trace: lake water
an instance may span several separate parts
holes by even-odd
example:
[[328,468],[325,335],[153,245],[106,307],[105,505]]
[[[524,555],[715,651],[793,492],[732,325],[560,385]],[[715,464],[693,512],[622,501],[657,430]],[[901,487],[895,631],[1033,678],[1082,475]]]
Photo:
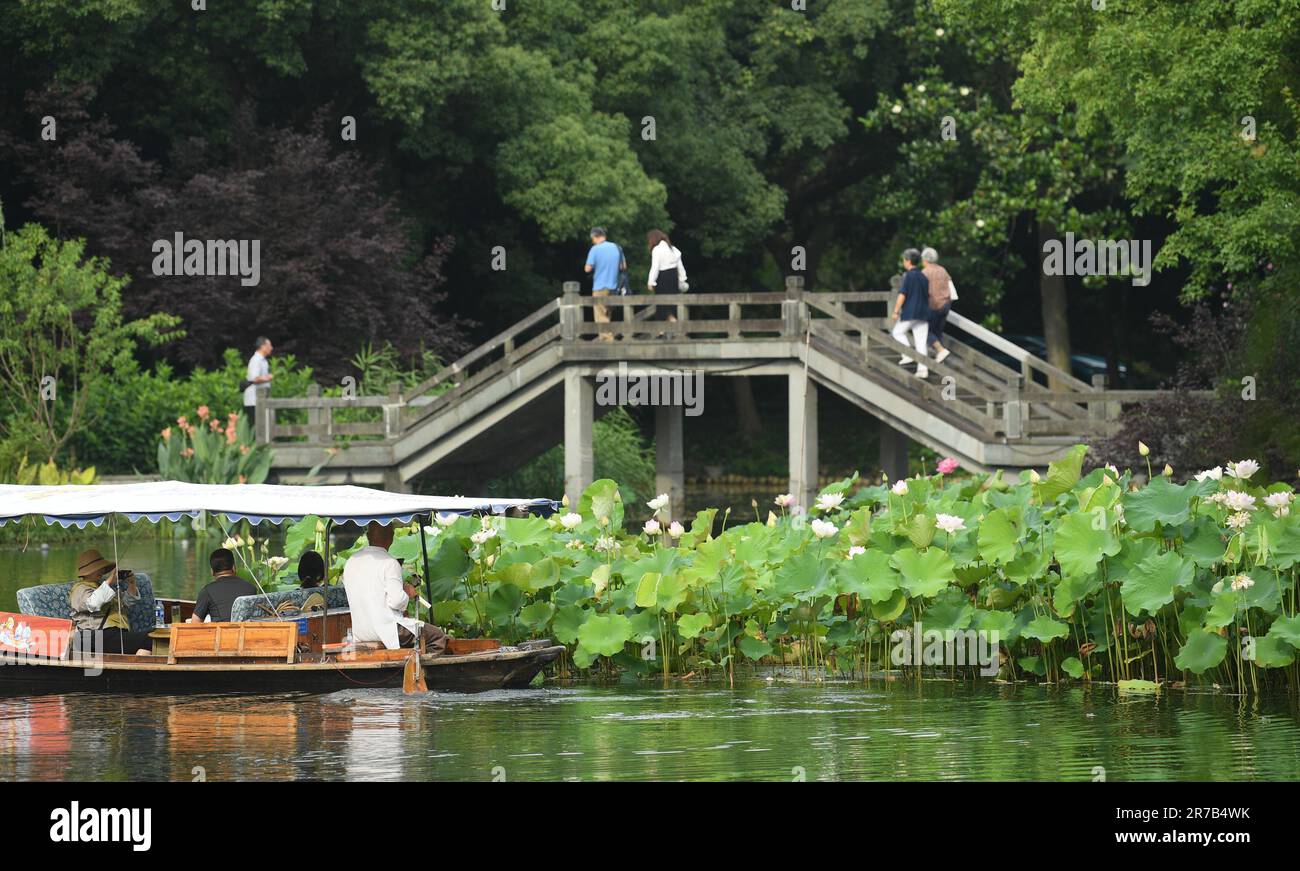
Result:
[[[403,696],[400,691],[354,690],[319,696],[110,696],[83,694],[26,698],[0,697],[0,779],[151,780],[407,779],[412,780],[610,780],[1059,779],[1090,780],[1104,770],[1107,780],[1300,780],[1300,716],[1295,699],[1284,696],[1257,700],[1205,692],[1169,691],[1156,695],[1122,695],[1114,687],[972,685],[933,681],[811,682],[772,672],[738,679],[735,689],[720,681],[557,686],[475,695]],[[163,594],[192,597],[207,551],[168,540],[140,539],[119,545],[123,565],[152,572]],[[0,551],[0,608],[12,611],[17,587],[70,578],[78,547],[59,547]],[[112,542],[96,545],[110,556]]]

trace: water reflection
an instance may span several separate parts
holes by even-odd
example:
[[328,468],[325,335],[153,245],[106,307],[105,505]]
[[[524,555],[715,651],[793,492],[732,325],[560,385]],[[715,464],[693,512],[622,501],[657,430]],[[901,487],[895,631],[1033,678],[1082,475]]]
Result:
[[1300,779],[1300,728],[1292,699],[1249,702],[1237,697],[1179,692],[1138,698],[1120,696],[1109,688],[973,687],[943,683],[806,684],[753,680],[731,687],[707,684],[675,687],[568,687],[466,696],[407,697],[390,690],[353,690],[322,696],[196,696],[128,697],[81,694],[0,701],[0,775],[3,779],[260,780],[319,779],[378,780],[509,780],[952,779],[1093,779],[1102,768],[1108,780]]

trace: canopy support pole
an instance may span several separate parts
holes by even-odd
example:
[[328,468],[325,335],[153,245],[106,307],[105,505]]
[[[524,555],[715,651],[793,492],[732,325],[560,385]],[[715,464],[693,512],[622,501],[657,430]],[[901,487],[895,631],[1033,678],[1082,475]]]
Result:
[[[432,614],[433,598],[431,587],[431,578],[424,522],[417,517],[420,528],[420,536],[425,586],[425,595],[429,604],[428,611],[429,623],[433,624]],[[429,513],[428,518],[429,525],[433,524],[433,514]],[[419,608],[417,603],[416,614],[418,619]]]

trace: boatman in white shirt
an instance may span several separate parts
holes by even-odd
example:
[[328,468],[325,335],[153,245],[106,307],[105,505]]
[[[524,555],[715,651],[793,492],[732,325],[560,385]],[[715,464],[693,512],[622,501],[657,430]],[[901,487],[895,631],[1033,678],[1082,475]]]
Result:
[[245,379],[247,383],[243,396],[243,402],[250,426],[255,424],[256,415],[257,385],[270,382],[273,377],[270,372],[268,359],[272,352],[272,344],[269,338],[263,336],[257,338],[254,352],[249,361]]
[[354,637],[359,642],[382,642],[387,650],[414,646],[417,631],[423,634],[427,654],[442,654],[446,647],[446,635],[436,626],[418,621],[405,615],[409,600],[419,597],[417,588],[403,581],[401,564],[387,552],[394,538],[393,528],[373,521],[367,527],[368,546],[361,548],[348,559],[343,569],[343,584],[347,594]]

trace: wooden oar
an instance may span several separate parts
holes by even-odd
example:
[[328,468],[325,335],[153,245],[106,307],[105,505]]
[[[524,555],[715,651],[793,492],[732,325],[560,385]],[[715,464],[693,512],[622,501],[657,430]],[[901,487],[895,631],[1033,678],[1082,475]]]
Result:
[[425,679],[421,659],[425,648],[422,630],[422,625],[417,625],[418,641],[410,656],[406,661],[403,672],[403,694],[427,693],[429,691]]

